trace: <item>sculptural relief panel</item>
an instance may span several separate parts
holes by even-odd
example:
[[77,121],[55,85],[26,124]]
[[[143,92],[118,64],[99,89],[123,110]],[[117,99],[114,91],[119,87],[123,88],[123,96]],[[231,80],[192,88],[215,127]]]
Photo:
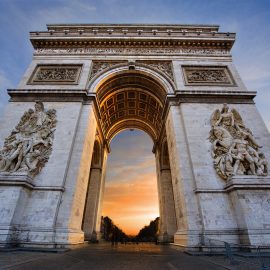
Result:
[[260,146],[254,137],[251,130],[246,127],[239,113],[234,109],[229,109],[228,105],[224,104],[222,110],[216,109],[211,117],[211,125],[212,127],[209,139],[212,144],[212,148],[211,152],[214,160],[214,167],[218,175],[225,180],[235,175],[247,175],[268,176],[268,163],[262,151],[262,146]]
[[172,62],[170,61],[162,61],[144,60],[138,60],[137,63],[141,63],[149,66],[162,72],[168,76],[172,81],[174,81],[174,77],[172,67]]
[[128,61],[93,61],[92,69],[90,74],[89,79],[90,80],[97,74],[105,70],[105,69],[109,69],[109,68],[118,64],[124,63]]
[[80,72],[81,74],[82,65],[37,65],[37,66],[33,73],[28,82],[28,84],[77,84],[79,80]]
[[235,86],[235,83],[229,70],[228,67],[212,66],[182,66],[185,83],[187,85],[199,85],[203,86],[207,85],[226,86]]
[[52,146],[54,137],[54,133],[56,125],[56,110],[53,109],[49,110],[45,110],[43,103],[38,100],[35,105],[35,110],[31,109],[25,112],[17,126],[12,131],[10,135],[5,140],[3,148],[0,151],[0,172],[9,174],[20,173],[26,173],[33,177],[38,174],[47,162],[52,151]]

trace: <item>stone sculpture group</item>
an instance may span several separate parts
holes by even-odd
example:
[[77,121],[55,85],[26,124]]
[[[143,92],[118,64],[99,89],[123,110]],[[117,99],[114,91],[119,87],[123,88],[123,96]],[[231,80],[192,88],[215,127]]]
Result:
[[214,166],[219,176],[226,180],[234,175],[251,175],[264,176],[268,175],[268,165],[264,155],[260,150],[262,148],[256,141],[251,131],[245,126],[241,117],[237,110],[233,109],[230,110],[227,104],[224,104],[221,110],[217,109],[211,116],[211,125],[212,127],[209,138],[212,145],[212,156],[214,160]]
[[0,152],[0,172],[4,173],[26,172],[32,177],[38,174],[48,160],[52,150],[52,146],[56,124],[56,111],[53,109],[45,111],[43,103],[39,101],[35,103],[35,110],[30,109],[24,113],[19,123],[11,133],[11,135],[5,139],[4,146]]

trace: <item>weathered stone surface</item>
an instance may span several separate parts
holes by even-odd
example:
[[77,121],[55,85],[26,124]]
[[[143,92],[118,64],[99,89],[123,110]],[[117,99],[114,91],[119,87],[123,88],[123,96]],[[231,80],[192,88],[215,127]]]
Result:
[[[47,110],[56,110],[57,122],[50,156],[47,162],[34,179],[27,173],[0,174],[0,233],[2,243],[8,243],[12,237],[17,239],[21,245],[44,246],[66,245],[83,243],[85,237],[92,237],[93,232],[99,234],[108,145],[115,134],[126,128],[141,128],[153,138],[156,158],[161,223],[160,228],[160,239],[166,241],[171,240],[190,249],[198,248],[208,243],[207,239],[217,239],[237,243],[270,245],[269,210],[269,179],[266,175],[266,167],[259,173],[259,162],[255,167],[255,174],[250,161],[245,174],[239,177],[238,169],[233,177],[228,177],[226,182],[218,175],[213,165],[213,145],[220,147],[225,142],[209,141],[209,131],[224,124],[225,110],[221,112],[223,103],[228,103],[229,108],[238,112],[242,120],[237,125],[241,128],[248,128],[246,138],[257,153],[262,148],[266,165],[270,158],[270,136],[253,102],[256,93],[247,90],[232,62],[230,51],[235,38],[234,34],[218,32],[218,27],[205,26],[198,36],[199,26],[171,26],[172,32],[165,24],[154,31],[150,26],[124,26],[130,31],[124,32],[117,26],[99,26],[97,33],[91,25],[80,25],[84,31],[84,41],[80,40],[82,36],[73,26],[50,25],[53,35],[48,32],[31,33],[31,40],[35,50],[33,59],[17,88],[9,91],[11,99],[0,122],[0,138],[1,146],[20,120],[25,111],[34,106],[35,100],[41,100]],[[39,67],[82,67],[80,72],[62,73],[63,69],[38,73],[31,79],[37,80],[39,84],[29,84],[31,77]],[[97,159],[93,149],[97,135],[103,152],[103,163],[93,166]],[[219,118],[211,125],[211,115],[219,110]],[[162,149],[164,137],[167,142],[167,150]],[[115,28],[115,32],[107,32],[108,28]],[[121,93],[125,101],[120,105]],[[68,27],[72,35],[65,34]],[[239,150],[236,146],[230,152]],[[217,46],[216,37],[221,41]]]
[[19,122],[14,128],[11,133],[5,140],[3,148],[0,151],[0,173],[9,173],[11,174],[19,172],[26,172],[33,177],[38,174],[47,162],[52,151],[53,139],[56,126],[56,110],[54,109],[46,111],[42,102],[36,102],[35,106],[35,110],[30,109],[24,113]]

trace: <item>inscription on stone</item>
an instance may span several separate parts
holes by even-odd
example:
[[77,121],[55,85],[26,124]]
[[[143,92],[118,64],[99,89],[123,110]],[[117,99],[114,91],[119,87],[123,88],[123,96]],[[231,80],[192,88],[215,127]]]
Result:
[[32,84],[77,84],[81,70],[81,65],[60,65],[62,66],[54,65],[38,65],[30,79],[29,83]]
[[235,85],[235,84],[229,71],[227,67],[213,67],[191,66],[184,66],[183,68],[183,72],[185,80],[186,85],[216,85],[227,86],[231,86]]

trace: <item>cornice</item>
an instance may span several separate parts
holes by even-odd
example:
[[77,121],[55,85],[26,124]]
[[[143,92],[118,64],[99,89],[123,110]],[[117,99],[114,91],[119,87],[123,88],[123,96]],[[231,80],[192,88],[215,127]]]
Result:
[[64,37],[59,36],[55,37],[47,36],[38,36],[41,34],[36,34],[37,36],[31,35],[30,39],[32,44],[35,49],[44,48],[70,48],[91,47],[139,47],[152,47],[156,48],[161,47],[167,47],[174,48],[172,47],[189,48],[208,48],[225,49],[230,50],[232,47],[235,39],[233,38],[218,37],[214,39],[210,39],[209,37],[200,38],[192,37],[176,37],[172,38],[156,37],[139,38],[119,37],[80,37],[82,36],[74,37]]
[[20,102],[20,101],[27,102],[33,102],[39,99],[43,101],[52,102],[87,102],[95,99],[95,95],[88,94],[87,90],[83,89],[78,89],[74,90],[68,89],[55,89],[49,88],[51,89],[8,89],[7,91],[12,100],[9,101]]
[[[252,91],[218,90],[176,90],[174,94],[167,94],[165,104],[169,105],[178,105],[181,103],[200,103],[204,102],[209,103],[243,103],[252,104],[255,102],[253,100],[258,92]],[[62,102],[60,101],[68,102],[66,101],[75,102],[84,102],[91,101],[96,99],[96,93],[90,93],[85,89],[55,89],[50,88],[48,89],[7,89],[8,93],[11,98],[11,101],[34,101],[37,99],[41,99],[44,101],[56,101]]]
[[48,31],[40,31],[30,32],[30,39],[35,49],[46,48],[101,47],[179,47],[183,48],[188,47],[204,48],[231,49],[235,40],[235,33],[228,33],[218,32],[218,26],[198,25],[115,25],[48,25]]
[[203,90],[205,91],[199,90],[177,90],[175,93],[174,97],[167,96],[168,100],[175,102],[177,99],[178,103],[231,103],[238,104],[236,103],[245,104],[254,104],[254,100],[253,100],[256,96],[257,92],[255,91],[246,91],[224,90]]
[[79,29],[84,29],[82,30],[89,29],[109,29],[113,28],[114,29],[118,29],[137,30],[138,28],[143,29],[147,29],[152,30],[153,28],[156,29],[162,29],[183,30],[193,30],[214,31],[218,31],[219,29],[219,25],[205,24],[106,24],[100,23],[102,24],[47,24],[47,29],[50,30],[72,29],[78,30]]

